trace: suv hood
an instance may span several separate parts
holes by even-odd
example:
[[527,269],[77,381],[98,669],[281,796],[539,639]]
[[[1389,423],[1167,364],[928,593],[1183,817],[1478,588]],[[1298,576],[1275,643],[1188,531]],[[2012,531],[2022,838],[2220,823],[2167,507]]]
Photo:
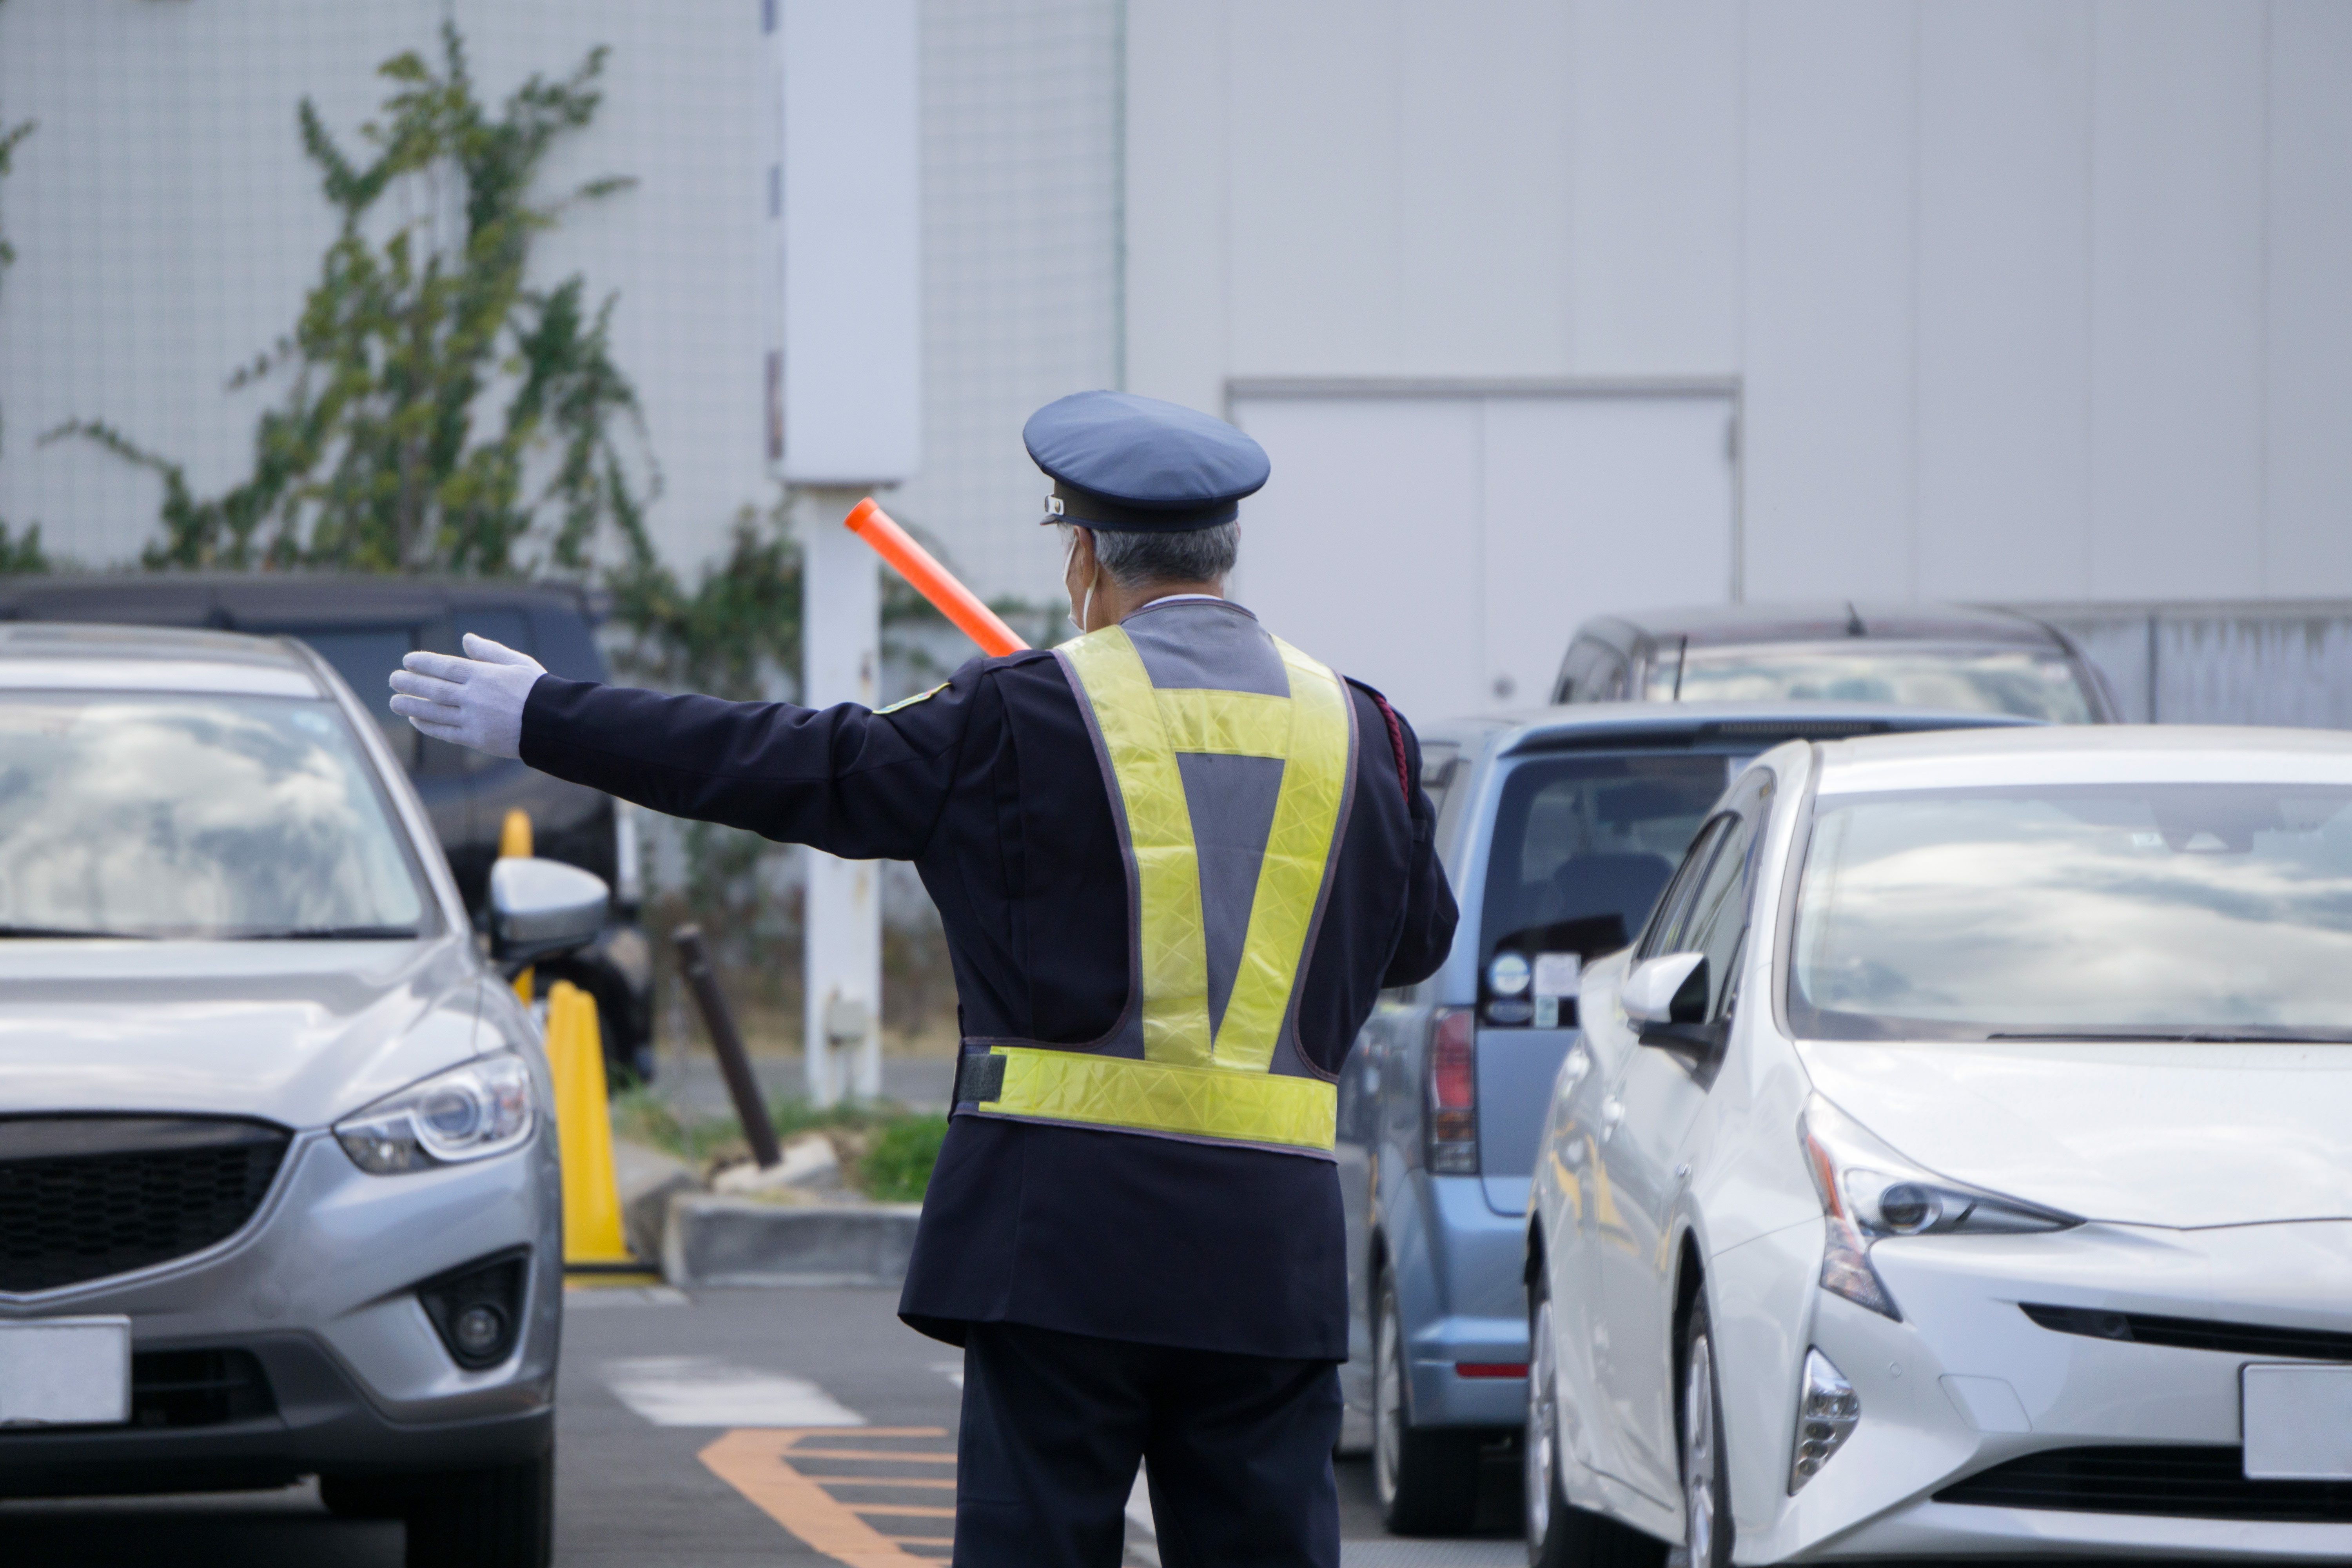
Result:
[[1938,1173],[2095,1220],[2179,1228],[2352,1216],[2352,1045],[1996,1044],[1807,1042],[1798,1047],[1817,1089],[1901,1153]]
[[476,1052],[481,981],[478,963],[458,937],[403,942],[175,942],[9,940],[0,942],[0,1115],[60,1111],[143,1111],[257,1116],[299,1130],[319,1127]]

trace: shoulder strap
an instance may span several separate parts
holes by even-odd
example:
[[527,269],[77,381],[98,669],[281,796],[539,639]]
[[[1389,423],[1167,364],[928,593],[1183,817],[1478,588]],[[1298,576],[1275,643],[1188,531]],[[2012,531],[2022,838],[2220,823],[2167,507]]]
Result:
[[1369,688],[1360,688],[1372,699],[1384,719],[1402,792],[1410,806],[1412,789],[1401,723],[1387,700],[1379,692]]

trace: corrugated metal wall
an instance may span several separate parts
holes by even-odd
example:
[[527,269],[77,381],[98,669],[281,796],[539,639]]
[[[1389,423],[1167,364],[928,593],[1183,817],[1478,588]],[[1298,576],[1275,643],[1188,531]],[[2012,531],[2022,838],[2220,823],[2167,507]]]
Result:
[[2315,602],[2026,605],[2013,606],[2058,626],[2078,640],[2108,679],[2127,721],[2352,728],[2352,602]]

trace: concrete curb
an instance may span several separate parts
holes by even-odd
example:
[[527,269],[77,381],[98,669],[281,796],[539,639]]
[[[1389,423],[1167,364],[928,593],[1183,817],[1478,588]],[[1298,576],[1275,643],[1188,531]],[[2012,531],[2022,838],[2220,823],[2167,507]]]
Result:
[[883,1204],[780,1205],[750,1199],[699,1194],[680,1194],[670,1197],[662,1255],[663,1272],[669,1284],[678,1287],[892,1285],[904,1280],[921,1205]]

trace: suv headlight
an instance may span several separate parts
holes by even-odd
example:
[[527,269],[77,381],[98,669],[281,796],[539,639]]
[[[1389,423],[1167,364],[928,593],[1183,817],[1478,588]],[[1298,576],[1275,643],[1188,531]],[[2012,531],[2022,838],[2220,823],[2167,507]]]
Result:
[[519,1056],[500,1053],[447,1070],[392,1095],[335,1125],[335,1135],[353,1162],[370,1173],[394,1174],[479,1159],[514,1149],[527,1140],[533,1127],[534,1112],[529,1070]]
[[2060,1230],[2084,1223],[2077,1217],[1960,1184],[1929,1173],[1896,1153],[1818,1093],[1810,1099],[1801,1118],[1800,1133],[1808,1169],[1822,1197],[1829,1224],[1821,1282],[1822,1288],[1898,1321],[1902,1315],[1868,1259],[1869,1246],[1883,1237],[1941,1234],[2008,1234]]

